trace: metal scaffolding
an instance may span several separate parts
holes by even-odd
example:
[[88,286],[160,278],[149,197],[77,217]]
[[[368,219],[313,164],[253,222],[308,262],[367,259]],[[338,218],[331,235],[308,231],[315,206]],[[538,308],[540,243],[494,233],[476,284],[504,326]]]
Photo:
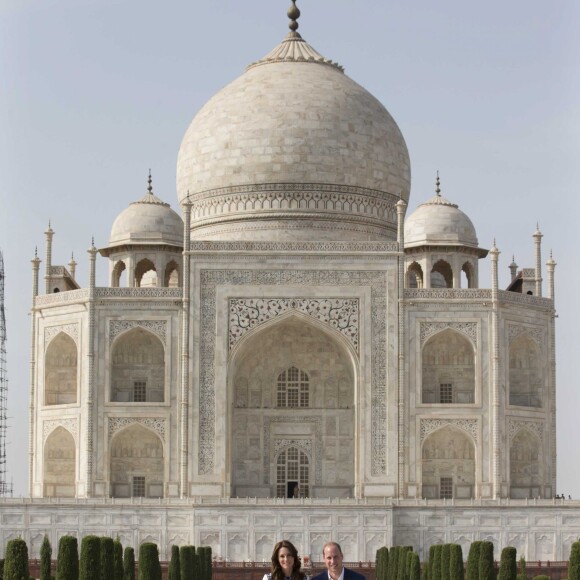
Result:
[[7,483],[6,478],[6,446],[7,424],[7,405],[8,383],[6,363],[6,325],[4,303],[4,281],[5,279],[3,254],[0,249],[0,497],[12,496],[12,484]]

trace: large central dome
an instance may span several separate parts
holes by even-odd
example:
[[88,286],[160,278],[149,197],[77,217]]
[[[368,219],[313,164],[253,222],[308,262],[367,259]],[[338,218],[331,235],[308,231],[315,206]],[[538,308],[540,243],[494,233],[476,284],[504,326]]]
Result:
[[294,28],[287,38],[267,56],[248,67],[245,73],[214,96],[196,115],[186,133],[179,152],[177,168],[177,188],[180,202],[192,202],[192,239],[225,240],[395,240],[396,222],[396,202],[401,198],[408,200],[410,185],[410,166],[408,153],[402,134],[392,117],[379,101],[345,74],[340,66],[324,58],[302,39]]

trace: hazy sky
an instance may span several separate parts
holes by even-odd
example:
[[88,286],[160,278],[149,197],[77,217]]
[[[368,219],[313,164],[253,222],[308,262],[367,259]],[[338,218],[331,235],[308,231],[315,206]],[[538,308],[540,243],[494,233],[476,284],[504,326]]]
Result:
[[[36,244],[44,260],[44,231],[50,218],[55,231],[53,264],[67,264],[73,251],[79,264],[77,279],[87,285],[87,249],[94,234],[97,247],[106,246],[113,219],[131,202],[145,194],[148,167],[152,169],[155,193],[177,209],[174,168],[181,139],[195,113],[213,94],[242,73],[246,65],[268,53],[286,34],[288,0],[234,0],[153,2],[149,0],[0,0],[0,245],[5,257],[9,390],[8,470],[17,494],[27,494],[26,470],[30,340],[28,311],[31,303],[31,260]],[[534,267],[533,234],[538,220],[543,234],[544,263],[552,248],[556,262],[558,421],[558,491],[580,498],[580,455],[578,449],[580,386],[574,360],[580,355],[578,336],[580,321],[576,292],[580,286],[577,229],[580,213],[580,1],[492,0],[485,2],[414,0],[300,0],[300,32],[323,55],[344,65],[346,73],[376,96],[394,116],[405,137],[413,164],[410,211],[433,194],[436,170],[440,170],[443,195],[460,206],[476,225],[480,245],[489,249],[495,236],[500,255],[500,286],[507,286],[512,253],[520,267]],[[480,287],[490,287],[489,262],[480,264]],[[101,257],[97,263],[98,284],[106,285],[107,262]]]

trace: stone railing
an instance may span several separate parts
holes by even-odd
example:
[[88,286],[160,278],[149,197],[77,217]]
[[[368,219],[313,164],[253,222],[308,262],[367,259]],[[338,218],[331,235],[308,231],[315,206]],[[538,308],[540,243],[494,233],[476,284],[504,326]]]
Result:
[[37,307],[50,306],[86,301],[89,295],[89,290],[86,288],[83,289],[66,291],[37,296],[34,300],[34,306]]
[[173,300],[182,298],[182,288],[146,287],[129,288],[125,287],[121,288],[103,287],[95,288],[95,298],[100,299],[113,298],[117,299],[122,298],[134,299],[155,298],[165,298]]
[[404,294],[406,300],[455,300],[472,300],[476,301],[487,300],[491,300],[491,289],[464,289],[442,288],[437,289],[405,289]]

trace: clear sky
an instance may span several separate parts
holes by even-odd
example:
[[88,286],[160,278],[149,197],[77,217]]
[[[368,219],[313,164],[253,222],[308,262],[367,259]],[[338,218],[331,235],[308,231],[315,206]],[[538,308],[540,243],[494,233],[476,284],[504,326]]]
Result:
[[[87,252],[93,234],[98,248],[106,245],[113,219],[131,202],[145,194],[148,168],[152,168],[155,193],[176,208],[175,167],[180,140],[197,110],[222,87],[242,73],[245,66],[269,52],[286,35],[289,0],[239,0],[154,2],[150,0],[0,0],[0,247],[4,251],[8,333],[9,415],[8,469],[17,494],[27,494],[26,470],[30,342],[28,312],[31,302],[31,260],[36,244],[44,260],[44,231],[50,218],[55,231],[53,264],[66,264],[74,251],[81,285],[88,285]],[[477,3],[452,0],[300,0],[300,32],[323,55],[344,65],[346,73],[376,96],[394,116],[406,139],[412,163],[411,211],[433,194],[436,170],[440,170],[443,195],[460,206],[476,225],[480,245],[489,249],[495,236],[500,252],[500,286],[507,287],[512,253],[520,267],[534,267],[533,235],[538,221],[543,234],[543,263],[552,248],[556,262],[558,421],[558,491],[580,499],[580,454],[578,450],[580,387],[575,357],[580,355],[578,335],[580,319],[576,292],[580,286],[578,243],[580,160],[580,1],[492,0]],[[480,264],[480,287],[490,287],[489,262]],[[98,284],[106,285],[107,262],[101,257],[97,264]]]

